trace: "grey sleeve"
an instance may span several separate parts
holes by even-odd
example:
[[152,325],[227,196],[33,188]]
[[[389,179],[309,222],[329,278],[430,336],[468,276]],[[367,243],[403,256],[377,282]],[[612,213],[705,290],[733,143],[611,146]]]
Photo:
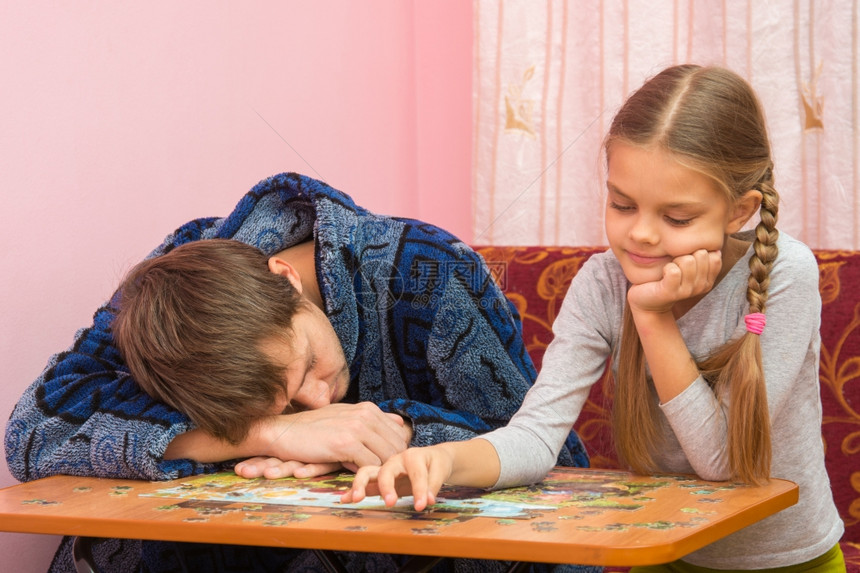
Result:
[[495,447],[500,460],[501,472],[496,488],[535,482],[543,478],[555,464],[560,450],[587,399],[591,385],[599,379],[605,368],[614,335],[613,325],[620,319],[618,296],[626,291],[626,284],[607,271],[605,258],[598,255],[587,261],[572,282],[553,326],[554,337],[546,351],[536,383],[527,394],[522,405],[507,426],[483,436]]

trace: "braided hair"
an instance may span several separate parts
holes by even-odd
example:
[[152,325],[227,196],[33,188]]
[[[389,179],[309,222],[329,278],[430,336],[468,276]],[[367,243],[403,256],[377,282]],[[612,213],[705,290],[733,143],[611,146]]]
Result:
[[[703,174],[724,191],[730,203],[734,203],[752,189],[761,193],[760,221],[756,227],[746,296],[750,313],[763,313],[766,308],[771,269],[777,256],[777,224],[779,198],[773,182],[773,164],[763,111],[754,91],[743,78],[724,68],[681,65],[668,68],[648,81],[626,101],[613,120],[604,146],[609,161],[614,142],[623,142],[637,146],[654,146],[670,153],[682,164]],[[759,335],[746,332],[741,337],[731,340],[699,362],[699,370],[714,390],[716,399],[725,399],[729,403],[728,436],[728,456],[735,478],[750,483],[760,483],[769,477],[771,458],[770,428]],[[653,384],[647,379],[644,352],[628,306],[625,311],[615,382],[615,405],[613,409],[613,431],[619,456],[637,472],[655,471],[654,456],[661,446],[657,397]]]

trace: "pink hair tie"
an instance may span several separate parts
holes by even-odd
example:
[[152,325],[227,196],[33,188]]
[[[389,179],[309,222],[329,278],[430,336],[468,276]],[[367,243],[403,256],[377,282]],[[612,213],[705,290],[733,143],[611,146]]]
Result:
[[745,315],[744,319],[747,331],[757,335],[761,335],[766,324],[766,316],[762,313],[752,313]]

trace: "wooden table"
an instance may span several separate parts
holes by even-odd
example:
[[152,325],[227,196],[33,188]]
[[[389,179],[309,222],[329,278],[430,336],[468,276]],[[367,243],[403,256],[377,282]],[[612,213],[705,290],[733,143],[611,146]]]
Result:
[[222,543],[331,550],[396,553],[409,555],[616,566],[659,564],[672,561],[798,502],[798,489],[794,483],[777,479],[762,487],[704,481],[677,475],[639,476],[625,472],[587,469],[557,468],[544,481],[533,486],[493,492],[463,488],[445,488],[439,496],[450,501],[419,513],[408,506],[385,510],[377,498],[357,507],[339,505],[339,494],[352,483],[349,473],[310,480],[245,480],[229,474],[156,482],[57,476],[0,489],[0,531],[190,542]]

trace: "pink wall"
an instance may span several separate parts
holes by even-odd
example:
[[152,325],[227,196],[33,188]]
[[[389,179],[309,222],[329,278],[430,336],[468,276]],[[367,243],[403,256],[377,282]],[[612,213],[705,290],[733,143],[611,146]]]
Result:
[[[471,59],[472,39],[471,3],[458,0],[285,1],[255,4],[187,2],[68,4],[41,0],[0,6],[0,65],[4,86],[0,93],[0,167],[3,201],[0,217],[0,300],[4,313],[0,328],[0,416],[5,421],[18,397],[43,368],[50,354],[68,347],[77,328],[87,325],[95,308],[109,295],[122,273],[179,224],[195,216],[227,214],[243,192],[264,177],[282,171],[299,171],[325,180],[375,211],[431,220],[470,240]],[[0,533],[0,552],[9,571],[45,571],[58,538]],[[3,460],[0,464],[0,487],[14,483]]]

